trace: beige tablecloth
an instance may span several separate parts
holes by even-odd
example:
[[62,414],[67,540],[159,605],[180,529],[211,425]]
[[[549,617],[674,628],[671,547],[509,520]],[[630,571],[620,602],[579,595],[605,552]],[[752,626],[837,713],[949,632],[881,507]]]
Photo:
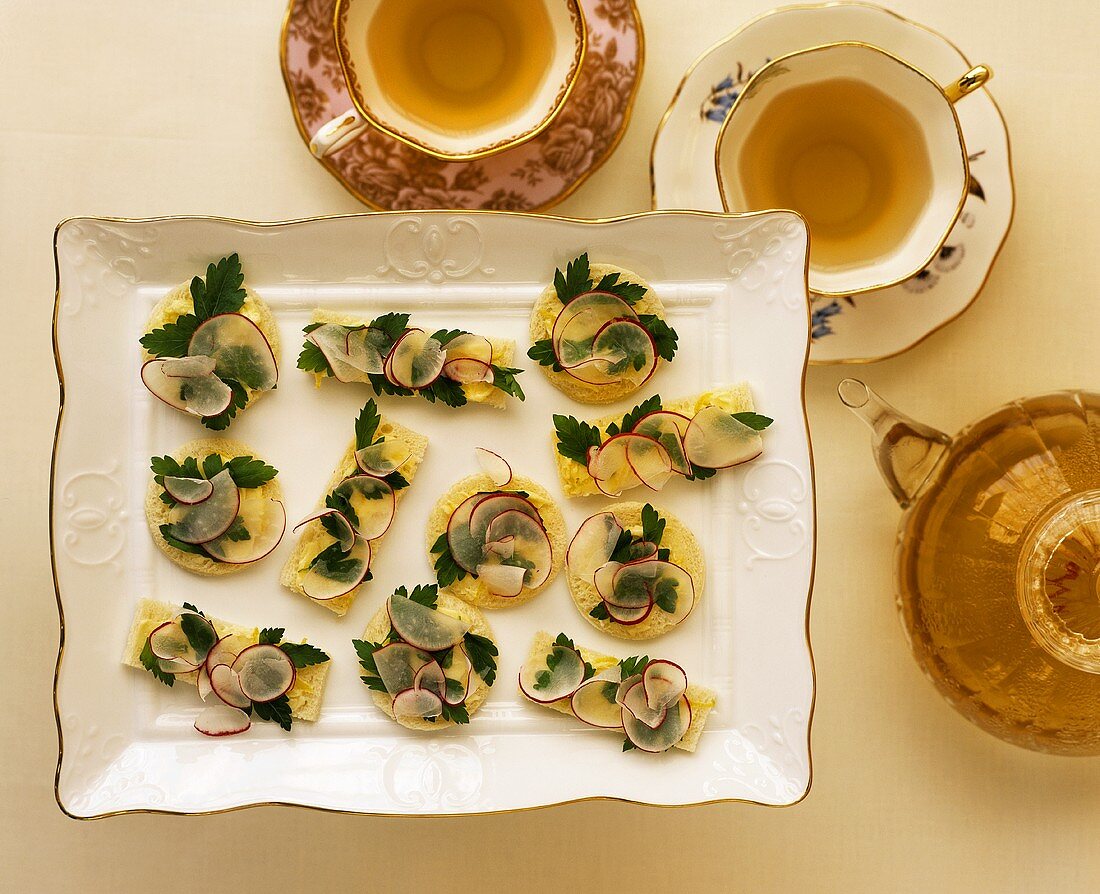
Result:
[[[81,824],[61,816],[52,795],[56,737],[50,697],[57,632],[47,541],[47,480],[57,397],[49,335],[53,283],[51,232],[59,218],[81,213],[129,216],[195,212],[268,220],[361,209],[304,151],[289,113],[276,55],[282,0],[44,0],[0,0],[0,311],[4,316],[0,497],[4,722],[0,726],[0,890],[13,891],[247,890],[266,882],[266,890],[607,890],[1082,891],[1100,885],[1100,761],[1045,758],[1002,745],[964,722],[943,704],[909,659],[892,603],[891,554],[898,511],[876,478],[864,428],[841,408],[833,392],[844,368],[813,369],[807,383],[819,484],[820,545],[812,621],[819,689],[813,736],[814,785],[804,804],[780,811],[739,805],[665,811],[596,803],[501,817],[396,821],[267,808],[199,819],[136,816]],[[950,35],[970,57],[996,67],[993,89],[1012,130],[1018,189],[1016,226],[982,299],[961,319],[908,354],[859,372],[910,413],[949,432],[1008,398],[1069,386],[1098,387],[1100,187],[1097,41],[1100,19],[1094,0],[1038,2],[902,0],[896,9]],[[633,122],[612,161],[557,210],[579,216],[608,216],[648,207],[648,151],[655,126],[688,62],[718,37],[767,7],[763,0],[639,0],[647,31],[648,59]]]

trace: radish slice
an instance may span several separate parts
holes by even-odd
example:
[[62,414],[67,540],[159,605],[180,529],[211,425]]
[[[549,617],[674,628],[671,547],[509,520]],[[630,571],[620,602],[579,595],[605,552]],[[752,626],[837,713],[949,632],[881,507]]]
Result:
[[763,441],[759,433],[735,419],[730,413],[717,407],[706,407],[693,417],[684,436],[684,445],[688,460],[696,466],[718,469],[731,467],[754,459],[763,452]]
[[486,538],[490,542],[512,538],[513,554],[511,560],[514,564],[522,564],[525,568],[524,587],[535,588],[542,586],[551,575],[553,554],[551,541],[541,523],[522,511],[511,509],[496,516],[489,525]]
[[438,661],[431,659],[418,670],[414,678],[413,685],[414,689],[421,689],[429,691],[443,699],[446,688],[446,677]]
[[201,663],[182,628],[178,618],[164,623],[152,630],[148,637],[150,650],[154,656],[161,659],[170,660],[180,659],[189,664],[193,669]]
[[665,720],[667,706],[655,709],[648,704],[643,681],[638,681],[628,688],[619,700],[621,707],[627,711],[635,718],[651,729],[656,729]]
[[[272,644],[258,644],[247,647],[239,654],[231,669],[238,675],[241,692],[252,701],[260,703],[269,702],[283,695],[293,686],[296,676],[295,664],[282,649]],[[211,681],[215,684],[215,677],[212,673]]]
[[373,327],[355,327],[347,331],[345,343],[345,351],[350,365],[369,374],[384,374],[384,361],[391,348],[391,340],[383,330]]
[[218,639],[206,657],[204,665],[209,674],[219,663],[231,666],[239,653],[239,649],[233,648],[237,638],[232,635],[228,635]]
[[686,672],[678,665],[669,660],[652,660],[643,671],[643,685],[646,702],[650,709],[662,711],[674,704],[686,692],[688,683]]
[[202,701],[206,702],[212,694],[214,694],[206,664],[205,663],[199,667],[196,683],[199,696]]
[[492,361],[492,344],[485,336],[465,333],[449,341],[446,346],[446,354],[448,362],[456,360],[472,360],[482,364],[489,365]]
[[433,653],[459,644],[471,627],[463,621],[404,597],[392,595],[387,602],[387,609],[392,627],[401,639],[415,647]]
[[647,619],[652,612],[655,603],[650,602],[636,607],[627,607],[619,606],[609,603],[604,604],[611,619],[622,626],[632,626],[640,623]]
[[448,523],[447,536],[448,544],[457,564],[467,571],[476,573],[477,566],[483,563],[486,556],[486,543],[493,539],[488,536],[488,528],[494,518],[506,511],[514,509],[529,515],[541,525],[541,518],[533,505],[524,498],[508,493],[478,493],[464,500],[452,513]]
[[682,696],[679,700],[667,710],[663,721],[655,730],[639,720],[624,706],[622,710],[622,719],[624,730],[629,741],[642,751],[656,753],[667,751],[682,739],[690,726],[692,714],[690,704],[686,698]]
[[475,447],[475,455],[479,465],[490,478],[493,484],[498,487],[503,487],[509,484],[513,477],[512,469],[508,462],[494,452],[481,447]]
[[668,454],[674,472],[684,476],[691,475],[691,466],[687,459],[683,439],[690,421],[687,417],[677,413],[666,411],[656,411],[641,418],[633,427],[633,433],[652,438],[660,444]]
[[228,531],[237,518],[241,500],[239,491],[228,469],[224,469],[211,479],[212,493],[206,500],[194,505],[178,504],[169,511],[169,533],[176,539],[188,544],[202,544],[214,540]]
[[325,601],[339,597],[351,592],[362,582],[368,572],[372,556],[370,541],[357,536],[350,552],[336,557],[322,557],[323,553],[316,558],[302,577],[301,584],[306,596],[319,601]]
[[566,562],[571,573],[589,582],[593,581],[596,570],[608,562],[623,530],[612,512],[603,512],[590,517],[578,528],[567,549]]
[[582,721],[592,726],[604,729],[622,728],[621,709],[616,700],[617,680],[601,679],[599,675],[582,684],[572,695],[570,705],[572,712]]
[[647,449],[645,444],[656,444],[652,440],[628,433],[613,436],[601,445],[591,460],[588,470],[600,490],[607,495],[615,496],[642,483],[628,459],[628,449],[633,440],[639,444],[635,451],[639,457],[643,457]]
[[426,689],[408,689],[395,696],[391,706],[396,718],[408,720],[433,718],[442,715],[442,701],[438,695]]
[[164,358],[164,362],[161,368],[165,375],[172,378],[187,378],[205,376],[214,372],[216,364],[213,357],[199,355],[176,358]]
[[605,603],[613,597],[615,576],[623,564],[615,561],[608,561],[593,573],[593,584],[601,598]]
[[491,365],[477,360],[469,359],[456,359],[445,362],[441,371],[442,375],[461,384],[470,384],[486,382],[492,382],[495,376]]
[[395,385],[416,390],[424,388],[432,384],[439,376],[446,359],[446,352],[439,342],[420,329],[408,329],[395,343],[385,363],[385,374]]
[[215,372],[222,380],[234,380],[252,391],[266,391],[274,388],[278,380],[277,362],[271,347],[263,333],[252,320],[239,313],[224,313],[213,316],[200,323],[191,338],[187,354],[208,356],[215,360]]
[[238,673],[229,666],[224,664],[217,664],[210,669],[209,678],[212,689],[219,699],[233,707],[243,709],[250,705],[251,700],[243,691]]
[[213,489],[211,482],[205,479],[197,479],[167,476],[163,477],[163,486],[166,493],[175,501],[187,505],[193,505],[203,502],[211,496]]
[[408,689],[414,688],[414,683],[421,668],[434,660],[430,655],[404,642],[392,642],[376,650],[373,655],[374,661],[380,677],[390,695],[394,696]]
[[199,666],[191,664],[183,659],[177,658],[175,659],[158,659],[158,664],[161,670],[166,673],[172,675],[181,675],[195,672]]
[[591,347],[596,335],[605,323],[618,319],[637,319],[637,315],[627,302],[615,295],[605,292],[589,292],[575,298],[569,302],[555,320],[551,335],[551,339],[555,355],[561,365],[566,366],[591,357]]
[[348,329],[340,324],[326,323],[306,334],[306,339],[318,347],[324,356],[337,380],[343,382],[369,382],[369,375],[383,373],[383,360],[380,350],[388,350],[388,340],[381,331],[368,328]]
[[356,516],[354,527],[359,536],[367,540],[374,540],[386,533],[395,515],[396,499],[393,489],[389,483],[380,478],[365,474],[352,476],[343,480],[332,492],[347,500]]
[[232,403],[233,393],[229,386],[212,373],[193,376],[166,375],[164,367],[177,357],[148,360],[142,367],[141,374],[142,381],[155,396],[168,405],[196,416],[203,417],[215,416],[225,411]]
[[694,586],[690,574],[683,568],[673,563],[652,559],[626,564],[616,571],[612,580],[611,595],[604,597],[610,612],[613,605],[626,608],[640,606],[644,597],[665,611],[669,602],[674,601],[672,612],[668,612],[674,622],[679,622],[690,612],[695,600]]
[[543,521],[538,511],[527,498],[512,493],[497,493],[483,494],[481,499],[474,507],[470,515],[469,528],[471,538],[482,548],[486,542],[500,538],[489,536],[489,529],[494,519],[506,511],[517,511],[528,516],[541,527]]
[[354,545],[356,534],[351,524],[339,509],[327,508],[311,515],[302,520],[293,528],[293,532],[297,532],[303,526],[313,521],[326,517],[330,518],[338,530],[338,534],[336,538],[344,552],[350,552]]
[[619,384],[622,380],[622,376],[616,371],[613,361],[601,357],[599,358],[589,358],[574,364],[562,364],[563,368],[570,376],[589,385],[600,386]]
[[673,466],[670,456],[662,445],[654,439],[641,436],[634,436],[628,441],[626,455],[627,461],[634,473],[642,484],[649,489],[655,491],[661,490],[673,475]]
[[202,545],[202,549],[213,558],[224,563],[238,565],[256,562],[273,552],[280,542],[285,532],[286,520],[285,508],[280,500],[262,498],[256,491],[242,497],[239,518],[243,527],[249,534],[248,540],[232,539],[228,533]]
[[526,569],[519,566],[500,564],[482,564],[477,567],[476,571],[479,581],[494,595],[505,598],[516,597],[523,589]]
[[444,702],[453,705],[464,702],[470,690],[473,668],[463,644],[460,643],[451,650],[444,660],[443,670],[446,677],[446,683],[443,695]]
[[447,535],[448,545],[458,564],[467,571],[474,571],[482,558],[481,544],[473,541],[470,532],[470,520],[473,509],[486,495],[482,493],[478,493],[466,498],[451,512],[447,525]]
[[609,372],[621,381],[642,384],[650,378],[657,368],[657,357],[655,344],[651,335],[637,320],[619,320],[607,322],[595,336],[592,348],[592,358],[611,361]]
[[554,643],[546,654],[526,663],[521,669],[519,675],[519,686],[523,694],[531,700],[538,703],[547,704],[572,695],[584,680],[585,664],[579,652],[575,649]]
[[234,735],[247,731],[251,725],[251,721],[248,715],[243,711],[225,704],[213,703],[205,706],[194,723],[194,728],[204,735],[212,737],[222,737]]
[[514,555],[515,547],[515,537],[510,535],[504,537],[499,540],[487,542],[485,546],[485,553],[486,557],[493,556],[497,556],[502,559],[510,559]]
[[401,441],[394,439],[389,439],[360,449],[355,452],[356,463],[363,472],[378,477],[384,477],[401,468],[412,456],[412,452],[408,446]]

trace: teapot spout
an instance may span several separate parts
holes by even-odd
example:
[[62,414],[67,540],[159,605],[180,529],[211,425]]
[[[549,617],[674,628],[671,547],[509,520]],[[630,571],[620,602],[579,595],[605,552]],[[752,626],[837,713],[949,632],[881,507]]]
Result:
[[906,508],[916,499],[931,480],[951,441],[948,435],[917,422],[898,412],[861,381],[848,377],[838,384],[838,394],[842,402],[869,426],[873,433],[873,448],[876,462],[887,485],[901,507]]

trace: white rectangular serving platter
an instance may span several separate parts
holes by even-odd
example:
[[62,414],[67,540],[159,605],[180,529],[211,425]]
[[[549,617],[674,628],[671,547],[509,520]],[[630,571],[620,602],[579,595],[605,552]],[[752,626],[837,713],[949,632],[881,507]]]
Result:
[[[51,481],[51,550],[63,632],[55,688],[60,758],[55,792],[62,811],[81,818],[145,811],[198,814],[272,802],[386,815],[477,814],[604,797],[666,807],[740,799],[766,805],[793,805],[811,786],[809,734],[815,686],[807,623],[815,556],[815,494],[803,391],[809,341],[805,227],[787,211],[738,216],[690,212],[654,212],[600,222],[501,212],[390,212],[263,224],[201,217],[130,220],[80,218],[64,221],[56,231],[55,348],[63,394]],[[473,446],[489,446],[558,495],[571,531],[606,500],[563,498],[553,465],[551,413],[562,412],[584,418],[627,409],[655,392],[671,399],[743,379],[751,383],[758,410],[775,419],[760,459],[699,484],[675,481],[651,498],[691,526],[707,554],[707,584],[700,606],[680,628],[656,641],[637,643],[601,635],[576,612],[562,578],[528,605],[488,615],[501,653],[497,685],[471,724],[432,735],[407,731],[381,715],[367,694],[351,643],[396,585],[433,581],[423,530],[431,505],[453,481],[476,470]],[[303,327],[315,306],[371,317],[387,311],[409,311],[416,324],[514,338],[527,401],[500,411],[474,405],[455,410],[415,399],[377,398],[383,413],[431,437],[428,455],[373,566],[375,577],[343,619],[280,588],[277,574],[295,539],[288,535],[275,554],[237,575],[195,578],[166,560],[152,544],[142,511],[150,457],[171,451],[207,430],[153,398],[140,384],[138,340],[154,303],[173,287],[230,252],[240,253],[247,282],[274,308],[282,340],[279,389],[238,418],[228,431],[278,468],[292,521],[310,512],[345,446],[369,388],[314,380],[295,367]],[[135,604],[142,597],[194,603],[212,616],[249,625],[286,627],[289,638],[307,637],[334,658],[320,721],[285,732],[268,723],[225,741],[204,738],[191,727],[200,706],[191,687],[168,688],[119,662]],[[530,306],[555,270],[582,252],[636,271],[657,290],[680,337],[679,353],[633,398],[605,408],[576,404],[555,391],[526,356]],[[719,698],[696,753],[623,754],[617,737],[523,701],[514,682],[534,633],[565,631],[580,644],[621,656],[643,653],[674,659]]]

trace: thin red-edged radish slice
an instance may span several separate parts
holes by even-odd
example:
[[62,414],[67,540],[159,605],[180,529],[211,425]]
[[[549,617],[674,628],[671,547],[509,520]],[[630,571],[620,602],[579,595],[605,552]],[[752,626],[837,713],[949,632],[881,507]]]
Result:
[[635,718],[651,729],[657,729],[665,719],[667,706],[656,709],[650,707],[647,701],[643,681],[638,681],[625,691],[619,700],[621,707],[627,711]]
[[437,660],[431,659],[418,670],[414,678],[413,688],[427,690],[443,699],[446,688],[446,677],[442,668]]
[[470,515],[469,525],[471,538],[481,546],[490,540],[498,538],[488,536],[489,529],[494,519],[506,511],[517,511],[527,515],[541,526],[542,520],[537,508],[525,497],[509,492],[485,493],[474,507]]
[[469,693],[473,669],[464,645],[460,643],[451,650],[446,659],[446,664],[443,668],[446,680],[443,698],[447,704],[454,705],[462,703]]
[[345,351],[351,365],[369,374],[384,374],[384,361],[392,345],[389,336],[379,328],[367,326],[350,328],[346,334]]
[[337,557],[329,557],[323,552],[318,555],[302,577],[301,584],[306,596],[319,601],[325,601],[345,595],[360,585],[368,572],[372,556],[370,541],[357,536],[350,552],[342,553]]
[[404,642],[391,642],[374,651],[373,656],[379,676],[391,697],[414,686],[417,674],[423,666],[434,660],[430,655]]
[[617,681],[602,679],[597,676],[583,683],[571,696],[570,707],[575,716],[587,724],[601,729],[616,729],[622,726],[620,705],[616,702]]
[[[566,305],[555,320],[551,334],[551,340],[555,354],[560,363],[572,363],[591,356],[591,343],[601,326],[614,319],[636,319],[637,315],[629,303],[610,293],[593,291],[577,296]],[[571,345],[562,345],[567,339]]]
[[515,547],[515,536],[509,535],[498,540],[490,541],[485,544],[485,557],[495,556],[501,559],[510,559],[514,555]]
[[685,453],[689,461],[698,467],[717,469],[728,468],[754,459],[763,452],[763,441],[759,433],[737,420],[728,411],[713,406],[702,409],[692,418],[684,438]]
[[[477,493],[466,498],[451,512],[447,524],[447,534],[448,546],[459,565],[469,572],[474,571],[483,554],[483,543],[473,543],[470,530],[470,518],[473,510],[484,497],[484,493]],[[464,559],[472,563],[469,568],[464,563]]]
[[178,618],[159,625],[151,631],[148,638],[150,650],[156,658],[168,660],[181,659],[195,667],[201,663],[182,627]]
[[663,721],[655,730],[639,720],[623,706],[622,713],[623,727],[629,741],[640,750],[651,753],[659,753],[669,750],[681,740],[691,724],[691,707],[686,697],[682,697],[667,710]]
[[487,541],[499,541],[509,537],[513,538],[513,554],[510,561],[516,564],[521,564],[526,568],[524,587],[535,588],[542,586],[552,573],[553,550],[549,537],[541,523],[522,511],[511,508],[493,518],[486,534]]
[[494,485],[498,487],[505,487],[512,481],[513,473],[511,465],[498,454],[483,447],[475,447],[474,450],[477,461],[482,470],[487,474]]
[[174,357],[148,360],[142,367],[141,374],[142,381],[151,393],[169,406],[203,418],[217,415],[227,410],[233,399],[233,393],[230,387],[212,373],[196,376],[169,376],[164,371],[164,365]]
[[676,663],[663,659],[657,659],[649,662],[643,673],[643,685],[646,702],[650,709],[658,711],[667,709],[686,693],[688,682],[686,672]]
[[225,704],[214,702],[205,706],[194,723],[194,728],[204,735],[211,737],[224,737],[239,734],[248,730],[251,725],[251,719],[244,711]]
[[460,358],[446,361],[441,370],[441,374],[445,377],[461,384],[472,384],[486,382],[492,382],[494,378],[494,372],[491,364],[485,363],[478,360]]
[[489,525],[496,516],[513,508],[527,514],[541,522],[537,509],[525,499],[513,493],[483,492],[471,496],[456,507],[448,522],[447,535],[448,544],[457,564],[469,572],[476,573],[476,567],[485,560]]
[[658,364],[655,342],[647,329],[636,320],[627,319],[609,321],[597,333],[592,346],[592,357],[611,361],[611,371],[619,380],[642,385],[654,374]]
[[247,317],[238,313],[224,313],[215,315],[201,322],[190,339],[188,354],[209,356],[215,360],[215,373],[224,380],[235,380],[251,391],[266,391],[275,387],[278,380],[277,362],[269,342],[257,325]]
[[334,493],[347,500],[356,516],[355,528],[359,536],[367,540],[374,540],[387,532],[394,518],[396,506],[396,498],[392,487],[386,480],[370,475],[364,474],[347,477],[334,489]]
[[242,497],[239,518],[243,527],[249,534],[248,539],[234,539],[228,533],[202,545],[202,549],[213,558],[223,563],[236,565],[252,563],[264,558],[276,549],[285,533],[286,513],[282,502],[272,498],[264,498],[256,492]]
[[[296,676],[296,671],[294,663],[283,649],[271,644],[258,644],[247,647],[239,654],[231,669],[238,675],[241,690],[251,701],[261,703],[269,702],[283,695],[293,686]],[[215,682],[213,674],[210,681]]]
[[336,538],[344,552],[350,552],[356,539],[356,532],[344,514],[335,508],[326,508],[308,516],[295,525],[292,531],[296,532],[308,523],[327,517],[331,519],[333,525],[337,528],[338,534]]
[[675,605],[673,611],[669,613],[673,623],[679,623],[688,615],[694,606],[696,597],[695,593],[694,582],[689,572],[680,566],[670,562],[660,562],[659,576],[655,581],[653,591],[655,600],[660,608],[662,602],[666,601],[664,588],[672,586],[675,592]]
[[199,667],[196,682],[198,693],[201,700],[205,702],[214,694],[206,664],[205,663]]
[[590,517],[583,522],[573,537],[567,549],[566,563],[571,573],[589,582],[593,581],[596,570],[609,561],[623,529],[612,512],[602,512]]
[[634,473],[645,487],[656,492],[663,488],[673,474],[673,464],[667,451],[657,440],[643,436],[634,436],[628,441],[626,453],[627,461]]
[[589,465],[589,471],[601,491],[609,496],[617,496],[625,490],[641,485],[642,482],[628,458],[628,453],[631,443],[636,441],[640,444],[635,450],[636,458],[640,459],[648,449],[647,445],[654,445],[656,442],[638,435],[627,433],[613,436],[601,445]]
[[604,604],[610,618],[620,625],[629,626],[639,624],[648,618],[653,611],[654,603],[650,601],[643,605],[632,607],[625,607],[605,602]]
[[203,502],[213,494],[213,486],[209,480],[198,478],[186,478],[166,475],[163,479],[163,486],[166,493],[175,501],[187,505],[193,505]]
[[394,697],[391,707],[396,718],[408,720],[422,719],[426,720],[431,718],[438,717],[442,714],[443,706],[442,699],[435,693],[425,689],[414,689],[405,690]]
[[212,689],[219,699],[231,706],[242,709],[247,708],[252,701],[243,691],[238,673],[226,664],[217,664],[210,669],[209,678]]
[[401,639],[415,647],[431,653],[449,648],[461,642],[464,636],[471,628],[468,624],[458,619],[407,598],[394,594],[387,600],[387,609],[392,627]]
[[492,344],[486,337],[474,334],[464,333],[449,341],[446,345],[446,355],[448,361],[459,360],[472,360],[485,364],[491,364],[493,358]]
[[403,442],[396,439],[387,439],[355,451],[355,457],[357,465],[363,472],[378,477],[384,477],[403,467],[413,455],[411,449]]
[[691,475],[691,467],[686,455],[683,438],[691,419],[681,414],[663,410],[654,412],[642,417],[633,427],[633,433],[652,438],[659,442],[668,454],[674,472],[684,476]]
[[656,557],[659,549],[657,545],[647,541],[634,541],[622,551],[622,564],[631,564],[645,561]]
[[[342,382],[369,382],[369,375],[375,373],[382,374],[382,359],[377,350],[368,349],[368,333],[358,329],[350,330],[346,327],[335,323],[325,323],[306,334],[306,339],[314,344],[322,353],[328,363],[334,378]],[[361,336],[353,336],[353,332],[364,332]]]
[[194,665],[182,659],[176,658],[174,659],[157,659],[158,665],[163,672],[172,675],[181,675],[195,672],[198,668],[198,665]]
[[241,501],[240,493],[228,469],[224,469],[211,479],[212,493],[205,501],[192,505],[179,503],[171,508],[168,515],[169,533],[176,539],[189,544],[202,544],[213,540],[226,533],[237,519]]
[[161,368],[165,376],[173,378],[189,378],[207,375],[214,372],[216,365],[213,357],[199,355],[176,358],[165,358]]
[[207,655],[204,665],[208,673],[215,667],[220,664],[231,666],[239,653],[240,649],[236,647],[238,637],[231,634],[219,638]]
[[[544,705],[572,695],[584,680],[585,670],[584,660],[576,649],[554,643],[547,652],[529,661],[522,666],[519,673],[519,687],[524,695],[531,700]],[[547,660],[551,660],[554,666],[550,668]]]
[[416,390],[429,386],[438,378],[446,361],[446,351],[440,343],[422,329],[407,329],[394,345],[385,363],[385,374],[390,381],[399,386]]
[[504,598],[511,598],[519,595],[523,588],[526,569],[519,566],[500,564],[482,564],[477,567],[476,572],[479,580],[491,594]]
[[623,564],[616,561],[608,561],[596,569],[592,578],[595,589],[605,603],[613,597],[615,576]]
[[561,364],[564,371],[577,380],[593,386],[604,386],[618,384],[623,381],[621,374],[616,371],[614,362],[603,357],[594,358],[590,357],[581,361],[570,364]]

